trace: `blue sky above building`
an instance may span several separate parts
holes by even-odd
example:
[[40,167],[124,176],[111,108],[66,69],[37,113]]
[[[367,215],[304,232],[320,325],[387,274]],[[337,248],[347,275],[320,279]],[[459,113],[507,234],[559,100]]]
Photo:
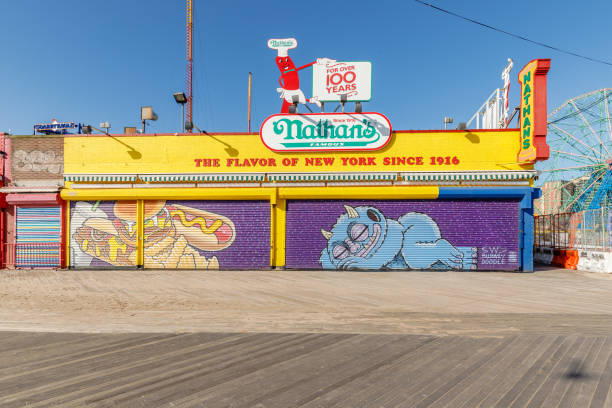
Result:
[[[212,132],[241,132],[247,129],[247,93],[248,73],[253,72],[253,108],[252,129],[256,131],[267,116],[280,111],[281,102],[276,91],[279,73],[274,61],[276,53],[265,45],[268,38],[296,37],[300,45],[289,53],[298,67],[321,57],[347,61],[371,60],[373,72],[372,97],[363,110],[381,112],[389,118],[394,129],[442,129],[444,116],[452,116],[456,122],[467,121],[493,90],[504,85],[500,76],[508,57],[514,60],[510,98],[511,107],[519,104],[517,77],[520,68],[534,58],[552,58],[552,65],[548,77],[548,103],[549,113],[568,99],[609,85],[612,66],[587,61],[519,40],[448,15],[413,1],[289,2],[214,2],[194,0],[194,120],[199,128]],[[185,90],[185,2],[154,0],[59,1],[31,0],[17,2],[1,2],[0,19],[3,35],[0,69],[0,130],[20,134],[32,133],[32,125],[53,119],[97,125],[106,120],[112,124],[111,133],[121,133],[124,126],[140,126],[140,106],[152,105],[160,120],[147,125],[147,132],[163,133],[180,131],[181,113],[171,94]],[[522,0],[511,2],[431,0],[437,6],[536,41],[602,60],[610,59],[608,42],[612,29],[603,19],[612,12],[611,2],[537,2]],[[301,88],[308,98],[311,91],[311,68],[300,71]]]

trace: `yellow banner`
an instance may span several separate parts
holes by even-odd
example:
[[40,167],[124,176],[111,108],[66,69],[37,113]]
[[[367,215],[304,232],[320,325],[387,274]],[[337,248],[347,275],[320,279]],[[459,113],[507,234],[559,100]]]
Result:
[[69,174],[172,174],[195,173],[260,173],[339,172],[406,171],[531,170],[534,166],[518,164],[516,154],[521,144],[521,134],[515,130],[394,132],[390,142],[382,150],[355,152],[297,152],[277,153],[267,149],[257,134],[221,134],[110,136],[102,135],[66,136],[64,144],[64,173]]
[[519,73],[519,81],[521,85],[521,125],[520,129],[521,140],[518,158],[519,162],[533,162],[536,158],[536,149],[534,143],[534,111],[535,113],[534,105],[535,73],[537,66],[537,59],[526,65]]

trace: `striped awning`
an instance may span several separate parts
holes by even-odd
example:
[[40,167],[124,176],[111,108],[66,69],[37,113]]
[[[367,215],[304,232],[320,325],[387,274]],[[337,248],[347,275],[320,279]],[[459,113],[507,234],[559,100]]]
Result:
[[64,181],[73,182],[135,182],[138,178],[138,174],[64,174]]
[[186,174],[64,174],[64,181],[87,183],[112,182],[176,183],[195,182],[209,183],[224,182],[262,182],[266,181],[273,182],[361,182],[400,181],[399,175],[404,182],[421,183],[459,182],[508,182],[527,181],[536,177],[537,171],[480,171],[446,172],[441,171],[437,172],[382,172],[336,173],[208,173]]
[[397,173],[272,173],[267,175],[269,181],[291,182],[294,181],[325,181],[392,181],[397,179]]
[[515,181],[530,180],[536,176],[536,171],[490,171],[486,172],[474,171],[469,172],[421,172],[401,173],[402,179],[406,181],[417,182],[441,182],[448,181],[457,182],[461,181],[474,182],[502,181]]
[[262,181],[266,178],[264,173],[218,173],[216,174],[206,173],[204,174],[140,174],[139,178],[144,182],[154,183],[159,182],[163,183],[174,182],[250,182]]

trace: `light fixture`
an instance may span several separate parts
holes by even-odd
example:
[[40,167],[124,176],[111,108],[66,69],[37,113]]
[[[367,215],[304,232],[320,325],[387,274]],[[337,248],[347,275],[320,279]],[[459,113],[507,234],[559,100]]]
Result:
[[152,106],[145,106],[141,107],[141,118],[143,126],[142,131],[143,134],[147,132],[145,132],[146,126],[146,120],[151,120],[156,121],[158,118],[157,114],[153,111]]
[[109,122],[101,122],[99,125],[101,129],[104,129],[104,133],[108,134],[111,127],[111,126]]
[[447,124],[452,124],[453,122],[453,118],[451,117],[444,117],[444,129],[447,130]]
[[177,104],[180,104],[181,106],[182,119],[181,120],[183,133],[185,130],[184,109],[185,103],[187,103],[187,98],[184,92],[177,92],[173,95]]
[[145,106],[141,107],[141,120],[157,120],[158,118],[157,114],[153,111],[152,106]]
[[187,102],[187,98],[184,92],[178,92],[173,94],[175,101],[179,104],[184,104]]

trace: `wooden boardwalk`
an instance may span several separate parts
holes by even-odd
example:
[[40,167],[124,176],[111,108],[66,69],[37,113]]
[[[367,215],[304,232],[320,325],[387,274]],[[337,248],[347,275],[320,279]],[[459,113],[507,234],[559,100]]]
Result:
[[310,271],[212,272],[192,271],[0,271],[0,408],[69,407],[173,407],[323,408],[460,407],[612,407],[612,276],[546,268],[531,274],[495,273],[353,273]]
[[269,408],[310,407],[612,407],[612,335],[545,335],[522,334],[493,337],[481,336],[438,336],[398,334],[286,333],[94,334],[2,332],[0,336],[0,407],[244,407]]

